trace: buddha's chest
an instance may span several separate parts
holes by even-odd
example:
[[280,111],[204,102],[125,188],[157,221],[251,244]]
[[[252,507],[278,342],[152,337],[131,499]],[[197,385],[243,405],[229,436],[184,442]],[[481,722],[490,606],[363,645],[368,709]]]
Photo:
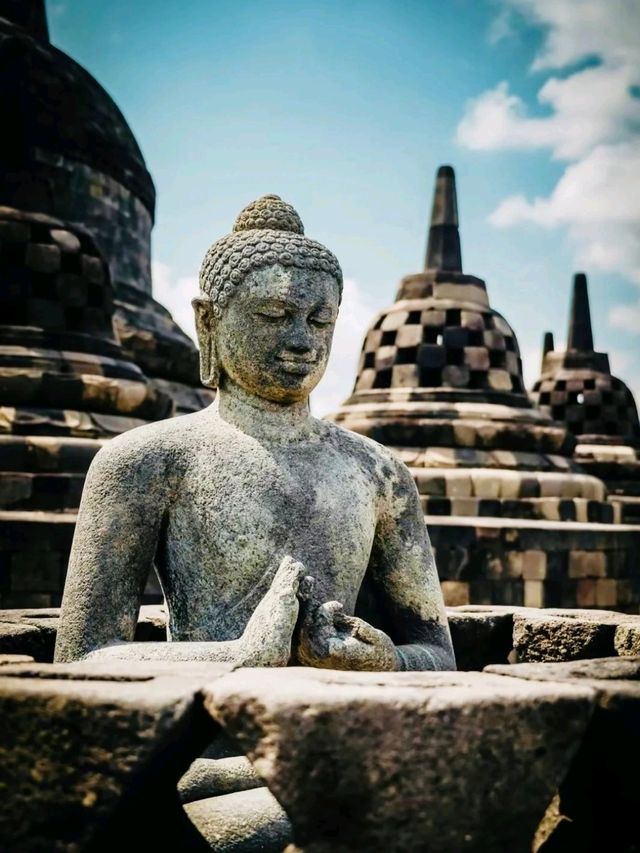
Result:
[[264,592],[283,555],[290,554],[303,562],[325,590],[346,593],[346,587],[353,585],[355,592],[367,565],[376,526],[378,500],[374,485],[357,463],[346,462],[320,446],[282,452],[236,446],[217,448],[215,457],[197,458],[185,473],[170,510],[165,533],[165,559],[175,582],[197,564],[201,578],[215,579],[217,592],[230,603],[246,595],[249,588]]

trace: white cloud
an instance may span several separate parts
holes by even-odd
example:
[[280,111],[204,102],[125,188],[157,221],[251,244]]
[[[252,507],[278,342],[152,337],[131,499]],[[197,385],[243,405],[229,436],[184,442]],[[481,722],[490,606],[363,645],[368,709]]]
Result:
[[582,70],[563,79],[552,77],[544,83],[538,94],[538,100],[548,113],[541,117],[530,117],[523,99],[510,92],[508,83],[503,81],[494,88],[483,93],[467,105],[466,112],[457,129],[457,142],[465,147],[476,150],[531,149],[550,148],[555,159],[572,160],[584,155],[598,145],[617,142],[634,135],[640,125],[640,100],[629,92],[640,76],[636,67],[629,65],[618,67],[601,65]]
[[640,185],[640,140],[597,147],[583,158],[568,167],[549,196],[528,201],[523,195],[512,196],[503,200],[489,218],[497,227],[508,227],[528,222],[547,228],[566,227],[576,247],[576,260],[578,265],[587,269],[621,273],[640,285],[640,193],[632,188]]
[[360,353],[364,337],[376,308],[355,280],[345,279],[343,297],[339,315],[335,330],[331,355],[326,374],[311,397],[312,412],[317,416],[323,416],[335,410],[352,392]]
[[[621,273],[640,284],[640,113],[640,98],[636,97],[640,78],[640,3],[629,0],[502,0],[502,9],[490,34],[490,40],[508,38],[515,25],[514,17],[518,15],[545,30],[542,46],[532,65],[533,71],[570,70],[564,77],[550,76],[541,86],[537,97],[546,114],[533,117],[522,99],[504,81],[470,102],[456,132],[459,144],[474,150],[548,149],[554,158],[569,162],[551,194],[531,200],[518,193],[503,200],[489,218],[497,227],[510,227],[524,223],[567,228],[576,250],[576,263],[585,268]],[[599,64],[571,71],[572,65],[591,57]]]
[[608,317],[608,321],[610,326],[635,334],[640,336],[640,301],[636,304],[617,305],[611,308]]
[[[322,416],[336,409],[352,392],[362,343],[371,318],[375,314],[376,308],[354,279],[346,279],[344,283],[343,298],[335,331],[331,355],[326,374],[312,396],[312,411],[317,416]],[[155,260],[152,265],[153,294],[155,299],[168,309],[179,326],[195,341],[196,337],[191,300],[198,292],[198,276],[175,276],[170,266]]]
[[546,29],[546,36],[540,52],[535,58],[531,68],[536,71],[569,66],[587,57],[600,56],[610,61],[624,63],[638,61],[638,33],[640,29],[640,5],[634,0],[503,0],[504,7],[513,12],[519,12],[524,18]]
[[175,277],[172,268],[164,263],[157,261],[152,261],[152,277],[153,297],[169,311],[176,322],[187,335],[196,341],[196,337],[194,317],[191,301],[198,293],[198,279],[197,275]]

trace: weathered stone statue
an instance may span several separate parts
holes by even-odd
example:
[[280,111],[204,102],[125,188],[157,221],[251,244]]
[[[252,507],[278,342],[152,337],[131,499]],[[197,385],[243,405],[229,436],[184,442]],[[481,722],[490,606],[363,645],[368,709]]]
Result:
[[[66,583],[55,658],[65,662],[89,655],[100,658],[228,661],[247,666],[284,666],[291,663],[338,669],[389,670],[452,669],[455,665],[438,579],[415,485],[408,470],[383,446],[309,414],[308,397],[325,371],[341,296],[342,274],[336,258],[320,244],[307,238],[295,209],[275,196],[266,196],[249,205],[236,220],[233,233],[215,242],[206,255],[200,275],[200,296],[194,299],[203,384],[219,388],[215,402],[207,410],[133,429],[110,442],[96,456],[86,481]],[[164,589],[169,615],[169,643],[132,643],[142,590],[153,560]],[[354,615],[362,587],[379,618],[377,628]]]

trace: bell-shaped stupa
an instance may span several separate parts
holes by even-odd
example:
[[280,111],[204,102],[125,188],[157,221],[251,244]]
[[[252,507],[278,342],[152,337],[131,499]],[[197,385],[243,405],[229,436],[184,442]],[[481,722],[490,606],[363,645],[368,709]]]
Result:
[[119,339],[126,353],[162,392],[171,395],[177,413],[197,410],[212,401],[212,394],[199,383],[197,348],[152,295],[150,241],[155,209],[155,188],[134,135],[113,99],[85,69],[50,43],[44,0],[0,0],[0,112],[2,164],[0,170],[0,204],[22,211],[46,214],[90,233],[108,265],[114,291],[115,321]]
[[59,603],[75,521],[87,468],[104,441],[142,423],[170,416],[174,408],[171,398],[153,385],[123,350],[113,330],[113,291],[107,266],[90,234],[48,216],[0,207],[0,597],[3,606],[47,606]]
[[[402,278],[395,302],[375,319],[366,335],[353,394],[331,417],[340,424],[391,447],[413,471],[434,544],[446,599],[451,603],[489,603],[558,606],[614,606],[612,588],[585,591],[581,565],[602,541],[594,539],[594,521],[605,539],[617,526],[616,508],[607,502],[603,481],[583,471],[572,457],[575,439],[564,426],[531,404],[525,390],[518,343],[511,325],[490,305],[485,281],[462,271],[455,175],[450,165],[438,169],[424,271]],[[638,607],[633,601],[621,601],[621,605]]]
[[593,337],[586,276],[577,272],[574,279],[566,350],[556,351],[553,347],[545,348],[540,377],[533,386],[530,399],[544,412],[561,423],[576,437],[577,443],[574,455],[583,469],[603,479],[609,491],[609,500],[621,510],[623,520],[640,522],[640,426],[636,404],[632,392],[621,379],[612,376],[607,354],[595,351]]
[[199,384],[197,348],[151,295],[150,238],[156,193],[135,138],[115,103],[91,75],[50,43],[43,0],[0,0],[0,379],[0,606],[50,606],[59,603],[85,474],[93,457],[104,441],[136,425],[203,407],[213,395]]

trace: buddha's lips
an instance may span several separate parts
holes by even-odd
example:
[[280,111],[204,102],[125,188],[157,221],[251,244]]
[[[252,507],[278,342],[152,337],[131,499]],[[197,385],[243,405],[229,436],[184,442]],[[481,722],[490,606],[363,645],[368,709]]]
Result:
[[298,373],[302,375],[310,373],[315,362],[311,361],[291,361],[285,358],[279,358],[278,362],[287,373]]
[[304,375],[310,372],[316,362],[316,359],[308,359],[278,358],[278,362],[287,372]]

